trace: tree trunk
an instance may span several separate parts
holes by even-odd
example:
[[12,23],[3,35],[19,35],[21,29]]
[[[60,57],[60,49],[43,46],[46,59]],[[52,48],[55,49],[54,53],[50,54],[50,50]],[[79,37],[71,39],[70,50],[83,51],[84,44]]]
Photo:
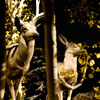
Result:
[[0,100],[4,100],[5,87],[6,73],[5,75],[6,67],[5,54],[5,41],[4,43],[5,39],[5,2],[6,1],[2,0],[0,2]]
[[48,100],[59,100],[58,93],[58,88],[59,90],[58,85],[58,79],[57,64],[57,48],[56,37],[56,33],[55,18],[55,13],[54,4],[54,0],[42,0],[43,7],[44,13],[45,24],[44,28],[45,34],[45,43],[46,59],[46,71],[47,75],[46,73],[47,81],[47,86],[48,96]]

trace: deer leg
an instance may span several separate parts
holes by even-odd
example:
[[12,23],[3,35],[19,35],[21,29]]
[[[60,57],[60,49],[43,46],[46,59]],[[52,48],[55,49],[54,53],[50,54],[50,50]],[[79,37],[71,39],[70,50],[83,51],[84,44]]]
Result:
[[18,80],[17,81],[15,85],[15,90],[16,100],[23,100],[21,99],[22,97],[22,86],[21,81],[22,83],[22,78]]
[[13,83],[13,81],[8,79],[7,77],[7,82],[9,89],[12,99],[12,100],[16,100],[14,88]]
[[71,98],[73,90],[72,89],[68,89],[68,95],[67,100],[71,100]]
[[61,89],[58,94],[59,100],[63,100],[63,91]]

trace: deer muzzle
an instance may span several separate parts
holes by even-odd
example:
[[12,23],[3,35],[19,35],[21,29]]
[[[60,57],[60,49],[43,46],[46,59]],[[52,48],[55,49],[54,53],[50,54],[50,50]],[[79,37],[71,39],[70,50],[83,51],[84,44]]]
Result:
[[35,38],[39,37],[39,33],[37,32],[35,33],[34,33],[32,37],[35,39]]
[[88,51],[85,49],[81,49],[81,52],[79,53],[86,53]]
[[77,56],[81,53],[86,53],[88,51],[85,49],[81,49],[79,50],[75,50],[73,53],[74,56]]

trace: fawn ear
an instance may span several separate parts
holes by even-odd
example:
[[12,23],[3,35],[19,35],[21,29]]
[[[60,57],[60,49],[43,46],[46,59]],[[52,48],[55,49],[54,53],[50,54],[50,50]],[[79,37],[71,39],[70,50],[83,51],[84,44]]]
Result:
[[23,22],[21,20],[20,21],[18,17],[15,17],[15,25],[20,33],[21,31],[21,27],[23,24]]
[[59,38],[60,42],[67,47],[68,47],[68,42],[66,38],[61,34],[60,33]]

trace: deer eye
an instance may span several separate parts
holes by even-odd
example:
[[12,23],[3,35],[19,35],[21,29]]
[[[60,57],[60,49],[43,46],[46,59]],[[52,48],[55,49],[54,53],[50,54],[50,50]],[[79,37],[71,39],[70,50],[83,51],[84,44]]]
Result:
[[24,30],[29,30],[26,28],[24,28]]
[[25,32],[29,29],[26,28],[22,28],[22,31]]

